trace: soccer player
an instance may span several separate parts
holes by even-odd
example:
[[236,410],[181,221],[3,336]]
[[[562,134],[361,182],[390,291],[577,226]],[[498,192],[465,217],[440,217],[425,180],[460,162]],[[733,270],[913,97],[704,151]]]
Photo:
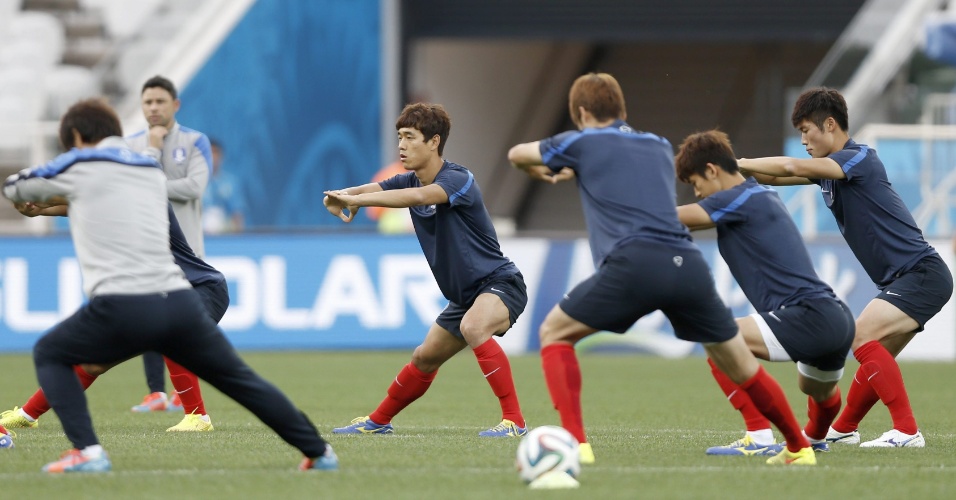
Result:
[[[737,325],[751,351],[758,358],[771,361],[795,361],[797,366],[799,387],[808,397],[809,420],[803,431],[816,451],[827,451],[826,435],[841,406],[841,394],[837,384],[843,373],[846,357],[854,336],[854,319],[849,309],[817,275],[798,229],[776,191],[741,176],[729,138],[722,132],[714,130],[690,135],[683,142],[675,159],[677,178],[693,186],[700,202],[678,207],[678,217],[691,231],[716,227],[720,253],[748,299],[759,312],[737,319]],[[729,445],[708,448],[707,455],[772,455],[778,452],[769,421],[756,407],[747,394],[708,359],[713,375],[730,402],[744,416],[747,432],[743,438]]]
[[260,377],[243,361],[201,305],[201,299],[174,262],[169,245],[169,225],[165,177],[159,164],[152,158],[131,151],[121,136],[120,122],[112,108],[100,100],[93,99],[76,102],[61,119],[58,136],[67,152],[46,164],[9,176],[2,194],[16,204],[30,202],[68,204],[70,229],[89,302],[41,337],[33,348],[38,381],[74,449],[42,468],[49,473],[109,471],[112,465],[95,434],[83,389],[73,367],[79,364],[111,365],[152,349],[184,366],[251,411],[283,439],[306,455],[299,469],[338,469],[337,457],[305,415],[275,387]]
[[441,105],[417,103],[405,106],[396,123],[400,158],[407,172],[382,181],[325,193],[324,203],[329,212],[350,223],[360,207],[373,206],[409,209],[421,247],[442,293],[450,302],[430,327],[422,344],[415,349],[411,360],[394,379],[385,398],[371,415],[354,419],[351,425],[332,430],[340,434],[388,434],[393,432],[391,421],[399,412],[426,392],[442,364],[464,348],[471,348],[486,381],[499,400],[503,417],[500,423],[478,434],[485,437],[518,437],[528,432],[514,385],[509,359],[493,337],[505,335],[527,305],[527,295],[523,277],[513,262],[502,254],[492,222],[472,173],[463,166],[444,160],[442,155],[451,127],[450,117]]
[[569,91],[569,111],[578,130],[565,132],[543,140],[516,145],[508,153],[509,161],[535,179],[553,183],[576,178],[581,195],[596,273],[575,287],[549,312],[540,328],[542,364],[551,399],[560,416],[562,425],[579,440],[582,463],[594,463],[594,452],[584,430],[580,399],[582,377],[573,344],[601,330],[623,333],[642,316],[660,309],[670,320],[679,339],[701,342],[716,366],[747,393],[760,411],[783,432],[788,447],[767,461],[772,464],[815,465],[816,458],[809,442],[801,431],[778,383],[767,373],[751,353],[730,312],[718,296],[709,266],[677,217],[673,152],[669,141],[656,135],[636,130],[626,123],[625,99],[618,83],[609,73],[589,73],[578,78]]
[[[227,284],[224,276],[217,270],[195,255],[188,245],[170,205],[167,211],[170,224],[169,243],[175,262],[183,271],[187,279],[200,296],[206,311],[212,320],[217,323],[221,320],[228,306],[229,300]],[[194,389],[183,391],[182,400],[186,414],[181,422],[167,429],[167,432],[186,432],[215,430],[208,414],[207,415],[197,381],[190,385]],[[51,409],[42,390],[37,390],[22,407],[17,407],[0,413],[0,424],[13,428],[33,428],[38,426],[38,418]],[[26,216],[44,215],[53,216],[66,216],[68,212],[67,205],[44,206],[28,203],[16,207]],[[111,366],[76,365],[74,370],[84,389],[88,388],[98,376],[108,370]],[[171,360],[167,359],[174,381],[179,381],[174,374],[184,373],[191,377],[195,376]]]
[[860,364],[848,391],[845,407],[827,434],[827,441],[851,444],[860,443],[859,422],[879,399],[888,407],[894,428],[875,439],[862,443],[860,447],[924,447],[925,440],[916,423],[899,367],[895,358],[923,327],[950,299],[953,289],[952,274],[936,250],[926,242],[914,219],[888,181],[885,168],[874,149],[851,140],[848,134],[848,110],[843,96],[834,89],[815,88],[803,92],[797,99],[791,117],[792,125],[799,130],[810,159],[779,157],[739,160],[740,169],[753,173],[759,182],[778,185],[817,184],[847,243],[879,291],[857,318],[852,352]]
[[[202,196],[206,188],[213,165],[210,141],[203,133],[184,127],[177,122],[175,116],[181,105],[176,88],[170,80],[161,76],[154,76],[144,83],[141,90],[141,105],[143,114],[148,123],[148,128],[126,137],[131,149],[152,157],[159,161],[168,179],[167,186],[168,197],[188,243],[198,257],[205,258],[201,213]],[[130,408],[135,412],[186,410],[181,398],[188,392],[199,394],[198,382],[193,375],[167,363],[170,369],[170,378],[177,393],[171,398],[167,398],[162,357],[152,352],[143,355],[144,369],[149,392],[141,403]]]

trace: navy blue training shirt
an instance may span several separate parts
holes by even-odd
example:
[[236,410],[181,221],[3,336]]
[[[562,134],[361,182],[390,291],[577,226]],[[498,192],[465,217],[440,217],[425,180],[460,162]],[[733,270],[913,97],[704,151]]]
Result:
[[924,257],[938,253],[925,240],[913,217],[888,180],[884,165],[872,148],[849,140],[842,150],[828,156],[841,166],[847,179],[809,179],[821,187],[824,201],[833,214],[840,230],[849,246],[873,282],[882,288],[894,280],[897,273],[907,271]]
[[[518,268],[502,253],[491,219],[483,202],[482,194],[471,172],[461,165],[446,161],[433,182],[445,190],[449,199],[448,203],[428,206],[415,206],[409,208],[417,237],[438,285],[444,296],[454,303],[465,306],[470,305],[476,298],[480,285],[489,279],[518,274]],[[385,190],[423,187],[414,172],[399,174],[378,184]]]
[[187,280],[194,286],[209,282],[223,281],[224,277],[220,272],[198,257],[187,243],[183,232],[173,211],[172,206],[168,205],[170,247],[175,262],[183,271]]
[[634,239],[650,240],[688,247],[694,245],[686,228],[680,223],[676,209],[675,175],[672,146],[666,139],[650,133],[636,131],[623,121],[618,120],[607,127],[565,132],[539,142],[544,164],[557,173],[564,167],[572,168],[575,172],[589,235],[590,246],[595,267],[599,267],[610,252],[622,243]]
[[836,297],[831,288],[817,276],[803,240],[787,209],[774,189],[759,184],[752,178],[735,187],[713,194],[697,203],[705,210],[716,225],[720,253],[748,299],[758,311],[772,311],[785,306],[794,305],[806,299]]

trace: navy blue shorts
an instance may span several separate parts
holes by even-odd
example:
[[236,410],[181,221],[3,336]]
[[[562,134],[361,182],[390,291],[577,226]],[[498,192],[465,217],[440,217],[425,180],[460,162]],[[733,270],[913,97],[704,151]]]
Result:
[[808,300],[773,311],[759,313],[779,344],[778,346],[767,345],[772,360],[778,360],[772,355],[775,349],[782,348],[792,361],[800,362],[827,372],[841,370],[845,365],[845,361],[855,335],[855,322],[852,312],[843,302],[837,299],[818,298]]
[[923,331],[926,322],[938,313],[951,298],[953,291],[953,281],[951,272],[940,256],[935,254],[923,258],[911,269],[901,274],[891,283],[883,287],[876,297],[891,303],[917,322],[919,326],[916,331]]
[[[526,287],[523,277],[520,272],[514,275],[495,278],[482,284],[476,296],[486,293],[493,293],[500,298],[509,311],[510,327],[514,324],[527,305],[528,299]],[[461,320],[472,304],[465,306],[450,302],[440,314],[436,320],[436,324],[448,331],[457,338],[464,340],[460,327]],[[494,335],[502,336],[507,332],[502,332]]]
[[705,343],[716,343],[729,340],[737,334],[738,328],[731,312],[718,296],[710,268],[697,247],[675,247],[661,243],[634,240],[612,250],[596,273],[572,289],[559,304],[560,308],[572,318],[594,329],[622,333],[626,331],[640,318],[656,310],[661,310],[670,321],[678,338],[689,341]]

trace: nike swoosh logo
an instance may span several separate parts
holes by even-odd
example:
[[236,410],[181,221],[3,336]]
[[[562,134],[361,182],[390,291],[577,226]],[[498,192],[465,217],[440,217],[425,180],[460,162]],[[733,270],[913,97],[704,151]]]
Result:
[[486,374],[483,373],[484,377],[487,378],[502,368],[500,367],[497,368]]
[[867,381],[869,381],[879,373],[880,372],[877,372],[867,377]]
[[490,290],[494,292],[500,293],[504,293],[503,292],[493,287],[491,287]]
[[889,291],[886,291],[887,296],[888,295],[895,296],[901,296],[900,294]]
[[777,321],[782,323],[782,320],[779,319],[774,313],[775,312],[769,312],[768,314]]

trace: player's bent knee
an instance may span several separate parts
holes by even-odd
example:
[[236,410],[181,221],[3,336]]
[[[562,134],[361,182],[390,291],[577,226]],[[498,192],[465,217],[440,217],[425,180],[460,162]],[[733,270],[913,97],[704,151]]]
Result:
[[438,369],[444,361],[433,356],[429,356],[420,344],[414,351],[412,355],[411,364],[424,373],[430,373],[438,370]]

